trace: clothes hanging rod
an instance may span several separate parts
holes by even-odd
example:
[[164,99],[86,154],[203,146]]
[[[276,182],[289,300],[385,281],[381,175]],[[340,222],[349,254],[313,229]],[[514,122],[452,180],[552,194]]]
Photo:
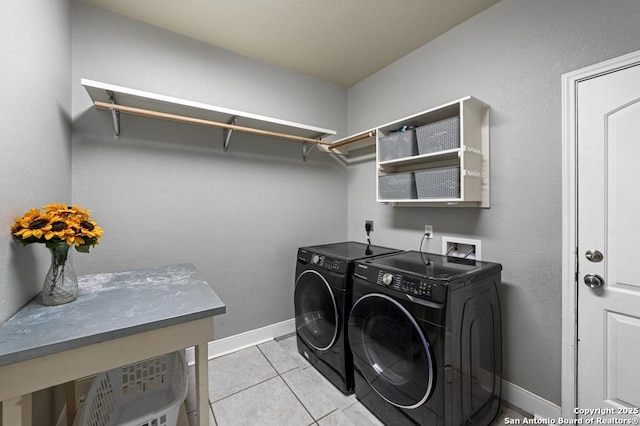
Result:
[[333,149],[362,140],[376,135],[376,130],[372,130],[370,131],[362,134],[356,135],[352,137],[336,143],[330,144],[329,149]]
[[308,143],[316,143],[331,146],[331,142],[327,142],[316,139],[276,132],[235,125],[180,115],[167,113],[115,104],[98,101],[94,101],[95,108],[110,110],[115,110],[130,114],[181,122],[206,126],[217,127],[225,129],[266,136]]

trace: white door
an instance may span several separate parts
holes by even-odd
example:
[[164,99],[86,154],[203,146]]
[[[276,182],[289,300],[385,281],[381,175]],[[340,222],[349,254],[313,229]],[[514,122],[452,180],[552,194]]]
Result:
[[630,425],[640,421],[640,63],[629,67],[578,83],[577,89],[578,247],[578,284],[577,407],[583,411],[580,417],[630,419]]

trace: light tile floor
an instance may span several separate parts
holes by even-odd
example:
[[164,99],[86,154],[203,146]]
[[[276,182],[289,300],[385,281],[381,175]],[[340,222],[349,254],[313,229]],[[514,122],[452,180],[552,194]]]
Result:
[[[295,336],[268,342],[229,354],[209,361],[209,426],[248,426],[252,425],[297,426],[317,425],[322,426],[369,426],[382,425],[353,395],[345,396],[312,367],[297,351]],[[189,425],[195,425],[195,397],[193,367],[191,367],[189,389],[185,405]],[[522,419],[526,416],[516,408],[504,406],[501,416],[493,425],[504,425],[506,417]]]

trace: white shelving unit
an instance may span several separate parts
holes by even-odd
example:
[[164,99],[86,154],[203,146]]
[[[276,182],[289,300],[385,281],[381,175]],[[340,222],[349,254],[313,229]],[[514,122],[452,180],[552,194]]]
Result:
[[[388,203],[394,206],[428,206],[489,207],[489,184],[490,180],[489,153],[489,106],[473,97],[467,97],[393,122],[376,129],[377,175],[377,202]],[[420,127],[454,117],[459,117],[459,147],[430,153],[386,160],[381,159],[380,144],[384,137],[404,126]],[[459,169],[459,194],[454,197],[432,198],[418,198],[417,194],[407,197],[389,198],[381,195],[380,186],[380,177],[422,172],[451,167]]]
[[225,133],[223,143],[225,150],[228,148],[232,132],[237,131],[290,140],[304,143],[303,150],[303,156],[305,160],[314,146],[332,144],[324,139],[337,133],[333,130],[317,127],[206,104],[138,90],[82,78],[81,82],[93,102],[95,107],[111,111],[114,128],[114,139],[120,139],[120,126],[119,113],[125,113],[169,120],[185,122],[197,125],[209,126],[223,128]]
[[[376,146],[377,190],[377,201],[395,206],[430,206],[489,207],[489,153],[489,106],[475,98],[469,96],[339,140],[329,141],[337,133],[332,130],[259,115],[90,80],[82,78],[81,82],[96,108],[110,111],[113,123],[115,140],[120,138],[120,113],[124,113],[222,128],[224,132],[223,148],[228,149],[232,133],[236,131],[295,141],[302,143],[302,157],[305,162],[314,147],[319,147],[322,152],[347,156],[351,151],[372,145]],[[380,146],[384,139],[403,126],[416,128],[452,118],[459,119],[459,143],[456,148],[390,159],[381,159]],[[412,195],[397,197],[381,196],[380,178],[398,176],[409,173],[423,177],[439,167],[459,170],[459,191],[453,196],[435,198],[430,195],[425,196],[414,190]]]

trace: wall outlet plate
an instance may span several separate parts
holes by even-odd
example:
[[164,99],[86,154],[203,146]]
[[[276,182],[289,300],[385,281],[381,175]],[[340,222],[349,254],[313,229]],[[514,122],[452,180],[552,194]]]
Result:
[[370,232],[373,232],[374,228],[373,227],[373,222],[374,224],[373,220],[366,220],[365,223],[365,230],[367,225],[370,225]]
[[425,233],[427,239],[432,239],[433,237],[433,226],[431,225],[425,225],[425,229],[424,233]]

